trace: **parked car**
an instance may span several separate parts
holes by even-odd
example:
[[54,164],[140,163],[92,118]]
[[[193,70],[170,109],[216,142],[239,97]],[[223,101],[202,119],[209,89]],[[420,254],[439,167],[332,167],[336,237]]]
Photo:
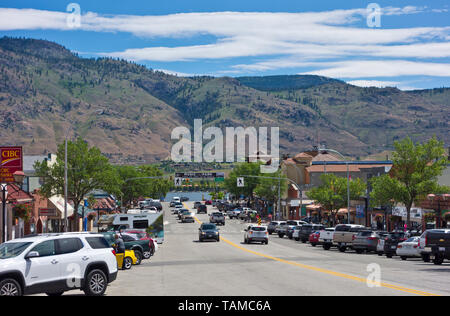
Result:
[[313,232],[315,231],[319,231],[325,228],[323,225],[319,224],[308,224],[306,223],[302,225],[300,230],[299,233],[299,239],[300,239],[302,243],[306,243],[309,239],[309,235]]
[[319,242],[325,250],[329,250],[333,245],[333,238],[335,230],[335,228],[326,228],[320,231]]
[[235,209],[231,209],[227,211],[227,215],[230,219],[237,218],[238,218],[239,214],[241,213],[242,209],[238,208],[233,208]]
[[378,232],[379,238],[377,243],[377,247],[376,251],[379,256],[382,256],[384,253],[384,248],[385,238],[387,237],[388,233],[389,232]]
[[202,204],[198,206],[197,209],[197,214],[198,214],[202,213],[207,214],[207,206]]
[[392,258],[396,253],[397,248],[398,244],[402,242],[407,240],[407,237],[405,232],[399,231],[397,232],[393,232],[389,233],[385,239],[384,248],[384,253],[388,258]]
[[[68,233],[64,234],[54,234],[42,235],[12,240],[0,245],[0,296],[18,296],[41,293],[45,293],[50,296],[61,296],[65,291],[80,289],[87,295],[94,296],[100,296],[104,294],[108,285],[116,279],[118,271],[116,258],[113,250],[103,236],[99,234]],[[66,282],[74,277],[81,282]],[[73,266],[79,269],[68,269]]]
[[427,242],[426,243],[426,248],[431,248],[431,253],[430,258],[435,265],[441,265],[445,260],[450,260],[450,229],[434,229],[426,235]]
[[282,238],[284,237],[286,231],[285,228],[287,224],[287,222],[285,221],[280,221],[278,225],[275,228],[275,233],[278,234],[279,237]]
[[287,227],[285,227],[286,234],[289,239],[293,239],[294,238],[293,235],[295,227],[297,227],[307,223],[303,221],[297,220],[291,220],[287,221]]
[[[121,237],[124,242],[126,250],[134,250],[136,256],[138,260],[136,264],[140,265],[143,259],[149,259],[152,255],[148,256],[151,252],[151,243],[147,240],[137,240],[130,235],[117,233],[122,236]],[[104,232],[102,234],[108,242],[111,247],[116,243],[115,236],[116,232]]]
[[268,227],[267,225],[269,235],[270,235],[275,232],[276,226],[280,224],[281,221],[271,221],[268,225]]
[[205,205],[212,205],[212,201],[210,200],[206,200],[205,203]]
[[184,202],[189,201],[189,198],[185,196],[182,196],[180,199],[181,202]]
[[292,231],[292,238],[297,241],[301,240],[300,239],[299,235],[302,225],[297,225],[299,226],[295,226]]
[[429,246],[427,246],[428,240],[427,235],[430,233],[434,232],[436,230],[440,230],[438,229],[429,229],[425,231],[424,231],[420,237],[419,242],[419,247],[421,256],[423,261],[428,263],[431,259],[431,247]]
[[220,212],[212,212],[210,216],[210,223],[221,224],[221,225],[225,225],[225,216]]
[[266,226],[252,225],[248,225],[244,233],[244,243],[248,244],[254,242],[259,242],[263,243],[267,245],[268,243],[268,233],[267,228]]
[[131,236],[137,240],[145,240],[149,242],[150,247],[150,251],[148,252],[144,251],[143,255],[144,259],[148,259],[158,250],[158,246],[157,241],[150,237],[150,235],[144,230],[139,230],[127,229],[129,230],[124,230],[121,235],[127,235]]
[[220,241],[220,237],[219,230],[216,226],[215,224],[209,223],[202,223],[199,229],[199,241],[202,242],[205,240],[210,239],[216,240],[218,242]]
[[416,237],[411,237],[405,241],[401,243],[398,244],[396,252],[396,253],[398,257],[399,255],[402,260],[407,260],[407,258],[413,258],[417,257],[420,258],[421,256],[421,251],[419,247],[419,243],[420,237],[414,236]]
[[314,232],[310,234],[309,239],[309,243],[312,245],[310,246],[316,247],[319,243],[320,231],[314,231]]
[[138,263],[138,259],[136,256],[136,252],[132,250],[125,250],[125,252],[123,253],[115,253],[118,267],[121,267],[122,270],[127,270],[131,269],[132,265],[137,265]]
[[353,242],[352,248],[359,254],[363,253],[364,252],[376,252],[378,243],[378,241],[380,237],[377,232],[376,232],[369,230],[362,230],[355,235]]
[[354,236],[360,231],[365,229],[365,227],[361,225],[347,224],[340,224],[336,226],[335,231],[333,237],[333,243],[337,245],[339,251],[344,252],[345,252],[347,248],[352,248]]

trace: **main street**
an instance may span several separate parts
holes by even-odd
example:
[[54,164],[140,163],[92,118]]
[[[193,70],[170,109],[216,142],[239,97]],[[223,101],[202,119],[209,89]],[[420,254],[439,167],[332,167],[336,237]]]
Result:
[[[196,215],[197,223],[180,223],[164,202],[165,222],[165,241],[153,258],[127,271],[120,271],[118,278],[108,289],[107,295],[158,295],[197,296],[208,295],[229,296],[256,295],[260,296],[271,295],[431,295],[450,295],[450,265],[437,266],[414,259],[404,262],[398,258],[390,259],[371,254],[358,256],[355,252],[341,253],[336,250],[325,251],[321,248],[272,235],[268,245],[255,244],[247,245],[243,244],[243,235],[244,223],[238,220],[227,220],[226,225],[220,228],[221,242],[198,242],[199,221],[208,222],[208,216],[203,214]],[[381,287],[369,287],[365,280],[369,275],[368,266],[374,263],[381,267]],[[184,205],[192,209],[193,203],[189,202]],[[208,213],[213,210],[209,205]]]

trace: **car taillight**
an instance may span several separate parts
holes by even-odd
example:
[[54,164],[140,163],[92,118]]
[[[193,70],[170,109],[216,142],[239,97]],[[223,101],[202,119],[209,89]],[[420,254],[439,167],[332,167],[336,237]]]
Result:
[[385,238],[385,241],[388,241],[388,238]]
[[352,237],[352,240],[355,240],[356,238],[356,236],[354,234]]
[[418,246],[420,249],[420,243],[421,245],[420,238],[418,242]]
[[414,245],[413,248],[415,248],[415,249],[419,247],[420,246]]
[[112,250],[112,254],[115,255],[116,255],[116,254],[115,250]]
[[424,244],[425,248],[428,244],[427,234],[425,234],[425,246]]
[[376,237],[368,237],[368,240],[376,240]]
[[402,245],[398,245],[397,248],[402,248]]

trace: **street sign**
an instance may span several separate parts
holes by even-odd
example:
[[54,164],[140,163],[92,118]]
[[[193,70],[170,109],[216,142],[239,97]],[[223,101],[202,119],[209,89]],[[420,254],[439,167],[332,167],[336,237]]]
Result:
[[174,179],[174,185],[177,186],[177,187],[182,185],[182,180],[184,179],[177,177]]
[[215,180],[215,182],[224,182],[224,177],[216,177]]
[[242,177],[238,177],[237,180],[237,187],[244,187],[244,178]]
[[39,208],[38,210],[39,216],[54,217],[58,216],[57,215],[57,213],[56,209],[46,208]]
[[23,164],[22,147],[0,147],[0,183],[7,183],[14,182],[13,173],[17,171],[23,171]]
[[296,207],[299,206],[300,202],[299,200],[291,200],[290,204],[292,207]]
[[184,178],[224,178],[224,172],[200,172],[194,173],[196,172],[189,172],[183,173],[179,172],[181,173],[175,173],[175,177]]

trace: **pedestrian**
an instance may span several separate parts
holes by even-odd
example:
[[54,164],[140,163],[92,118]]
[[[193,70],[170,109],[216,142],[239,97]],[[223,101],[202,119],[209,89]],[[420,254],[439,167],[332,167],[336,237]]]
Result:
[[123,239],[117,234],[115,234],[115,238],[116,242],[115,246],[116,250],[116,253],[125,253],[125,245]]

